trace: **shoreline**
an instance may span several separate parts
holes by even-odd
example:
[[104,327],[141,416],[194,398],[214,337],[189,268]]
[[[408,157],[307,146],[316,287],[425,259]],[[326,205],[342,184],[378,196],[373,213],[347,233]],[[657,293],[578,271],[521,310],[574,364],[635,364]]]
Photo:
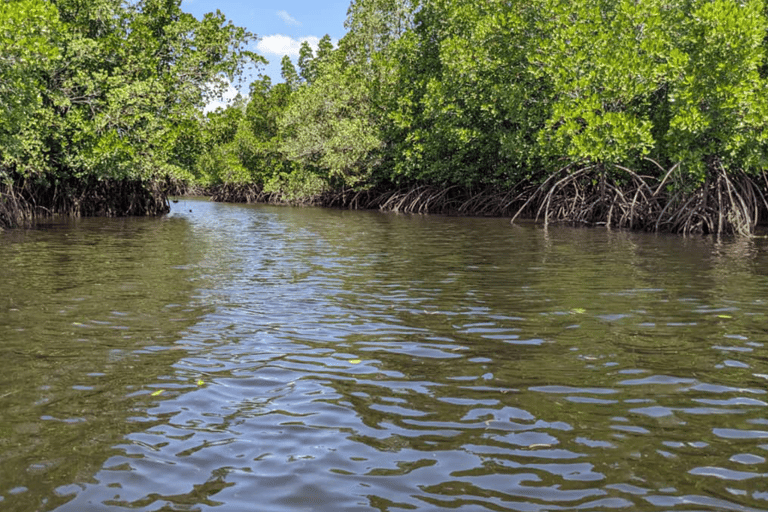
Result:
[[317,206],[355,210],[379,210],[399,213],[486,217],[509,217],[513,224],[518,219],[549,224],[563,224],[624,229],[647,232],[666,232],[687,235],[727,235],[754,236],[757,228],[768,224],[768,177],[762,176],[766,186],[761,187],[757,179],[742,173],[729,177],[725,172],[684,195],[680,193],[670,194],[664,187],[664,180],[639,175],[627,170],[631,179],[621,183],[603,175],[596,181],[586,168],[572,173],[564,169],[552,175],[541,184],[523,183],[504,191],[491,188],[475,190],[455,186],[439,187],[421,184],[410,187],[330,191],[297,201],[286,201],[278,194],[267,194],[255,185],[220,185],[197,191],[217,202],[250,203],[302,206]]

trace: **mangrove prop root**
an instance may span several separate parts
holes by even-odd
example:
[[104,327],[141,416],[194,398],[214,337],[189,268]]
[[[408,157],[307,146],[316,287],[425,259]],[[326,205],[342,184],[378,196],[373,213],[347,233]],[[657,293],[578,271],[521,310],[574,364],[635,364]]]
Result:
[[542,184],[524,183],[503,191],[496,188],[469,190],[457,186],[443,187],[423,185],[400,189],[337,190],[292,202],[281,195],[264,193],[259,187],[248,185],[224,185],[217,188],[212,198],[218,201],[316,205],[352,209],[371,209],[416,214],[428,213],[485,216],[510,216],[513,223],[520,217],[543,221],[545,225],[552,223],[568,223],[652,231],[665,231],[686,234],[728,234],[751,235],[756,225],[768,216],[768,201],[764,192],[768,187],[768,178],[765,174],[754,176],[738,171],[726,171],[721,165],[714,168],[706,181],[694,190],[669,189],[666,185],[672,180],[677,165],[666,171],[659,166],[661,178],[642,175],[626,167],[614,166],[610,172],[595,166],[576,168],[569,165],[552,174]]
[[0,227],[13,227],[28,224],[39,218],[58,215],[75,216],[111,216],[161,215],[169,211],[167,195],[159,183],[139,180],[76,180],[51,183],[43,182],[35,183],[18,176],[0,185]]
[[[727,171],[720,165],[714,170],[714,174],[697,189],[690,192],[669,194],[662,188],[676,167],[674,167],[658,182],[652,177],[640,175],[627,168],[616,166],[621,173],[609,173],[588,166],[574,171],[566,167],[552,175],[534,190],[514,215],[512,221],[527,212],[537,220],[542,218],[545,225],[553,222],[585,224],[658,231],[668,231],[685,234],[735,234],[749,236],[768,209],[768,203],[761,187],[754,177],[740,171]],[[763,181],[768,185],[768,178],[762,176]]]
[[280,192],[267,192],[259,185],[240,183],[228,183],[211,187],[205,191],[205,195],[208,195],[212,201],[219,202],[242,203],[257,203],[283,205],[310,206],[319,206],[328,205],[332,203],[336,200],[334,196],[327,194],[321,194],[316,196],[306,197],[291,198]]
[[210,192],[211,200],[219,202],[245,203],[270,202],[269,194],[264,194],[261,188],[253,185],[243,184],[226,184],[214,187]]

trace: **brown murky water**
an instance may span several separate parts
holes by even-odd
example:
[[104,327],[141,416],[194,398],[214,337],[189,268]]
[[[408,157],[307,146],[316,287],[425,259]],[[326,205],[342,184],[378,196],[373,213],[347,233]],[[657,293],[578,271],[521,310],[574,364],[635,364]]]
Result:
[[0,511],[239,511],[508,510],[529,512],[567,510],[768,510],[768,240],[724,241],[569,228],[511,227],[505,219],[468,219],[217,204],[183,199],[162,219],[84,219],[0,234]]

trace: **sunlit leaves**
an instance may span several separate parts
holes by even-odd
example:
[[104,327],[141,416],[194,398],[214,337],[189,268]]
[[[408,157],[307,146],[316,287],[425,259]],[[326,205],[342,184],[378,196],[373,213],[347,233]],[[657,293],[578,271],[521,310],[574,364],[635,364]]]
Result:
[[[347,21],[348,32],[334,50],[327,39],[315,56],[308,44],[301,51],[298,74],[288,59],[283,67],[290,98],[284,107],[275,107],[275,127],[255,117],[249,122],[256,139],[267,133],[279,150],[276,160],[284,166],[279,173],[258,172],[253,179],[277,190],[286,184],[314,183],[303,190],[319,190],[324,186],[353,187],[427,184],[448,187],[504,189],[528,181],[544,181],[553,171],[577,164],[604,170],[625,166],[648,175],[672,168],[677,172],[665,184],[692,189],[718,165],[752,172],[768,166],[766,155],[768,103],[765,87],[766,8],[762,0],[467,0],[356,0],[351,3]],[[259,153],[251,139],[239,135],[238,158],[241,163]],[[252,162],[246,168],[265,168]]]
[[541,76],[550,80],[553,86],[554,102],[547,135],[555,146],[575,159],[626,164],[629,160],[647,154],[654,144],[649,116],[648,98],[659,88],[664,72],[663,59],[671,46],[670,33],[663,24],[666,6],[661,0],[608,2],[597,0],[566,2],[559,0],[545,0],[541,7],[551,15],[539,23],[540,49],[529,57]]
[[[4,110],[24,122],[13,125],[21,142],[14,161],[16,173],[46,175],[54,182],[74,180],[143,179],[187,175],[194,164],[192,157],[199,150],[197,121],[208,94],[227,86],[246,63],[257,64],[264,59],[249,53],[245,47],[250,35],[243,29],[230,24],[221,12],[209,13],[201,21],[181,11],[180,0],[141,0],[133,3],[120,0],[57,0],[53,3],[22,0],[0,3],[0,26],[7,30],[0,34],[0,88],[13,87],[14,95],[0,94],[0,102],[27,97],[23,104],[10,105]],[[3,141],[0,164],[8,165],[13,145]],[[0,116],[0,138],[4,124],[11,128],[10,117]],[[26,79],[26,83],[8,80],[10,73]]]
[[676,45],[688,58],[670,64],[670,129],[667,140],[671,153],[679,160],[684,160],[691,172],[701,176],[716,162],[746,170],[761,168],[766,164],[766,140],[765,121],[768,111],[765,95],[765,81],[758,73],[764,59],[762,42],[767,28],[762,1],[737,2],[730,0],[717,0],[710,2],[695,2],[676,39]]
[[291,90],[295,90],[298,86],[300,81],[299,75],[294,66],[289,56],[285,55],[282,59],[281,64],[281,77]]
[[39,0],[13,0],[0,2],[0,167],[20,162],[26,154],[31,153],[40,156],[41,147],[37,138],[32,135],[39,127],[35,125],[34,116],[41,107],[42,73],[51,68],[60,55],[55,39],[58,28],[57,11],[50,3]]
[[288,158],[310,168],[315,168],[325,173],[328,180],[337,180],[348,186],[353,186],[365,178],[372,155],[381,144],[367,86],[355,72],[355,68],[345,66],[341,59],[343,55],[339,53],[314,63],[318,72],[313,82],[298,88],[291,99],[290,105],[280,120],[280,129],[285,138],[280,148]]
[[742,169],[755,168],[765,157],[764,120],[767,114],[763,83],[758,71],[763,60],[762,45],[766,30],[762,1],[706,0],[668,2],[659,0],[610,2],[597,0],[544,0],[542,5],[551,15],[541,21],[541,48],[530,59],[544,77],[550,78],[554,87],[555,102],[546,137],[575,160],[629,164],[650,153],[670,163],[679,162],[693,175],[703,177],[716,160]]
[[406,100],[397,102],[397,108],[391,116],[405,132],[401,152],[406,156],[395,165],[398,173],[420,181],[467,186],[503,186],[511,184],[540,162],[540,154],[535,143],[536,136],[548,114],[548,83],[533,73],[527,59],[529,54],[535,52],[537,41],[533,34],[533,10],[528,2],[489,1],[480,4],[463,0],[447,2],[425,1],[417,14],[413,42],[404,37],[403,41],[410,44],[414,62],[400,72],[413,83],[404,81]]
[[204,185],[252,186],[261,187],[264,192],[278,194],[287,199],[304,197],[304,191],[312,196],[312,190],[317,191],[318,187],[301,188],[307,183],[297,171],[298,166],[284,157],[281,150],[283,135],[278,128],[278,120],[286,109],[294,87],[298,87],[298,81],[291,85],[284,83],[273,86],[268,76],[251,83],[250,97],[246,100],[241,99],[225,109],[220,109],[208,114],[202,126],[203,148],[196,167],[197,180]]

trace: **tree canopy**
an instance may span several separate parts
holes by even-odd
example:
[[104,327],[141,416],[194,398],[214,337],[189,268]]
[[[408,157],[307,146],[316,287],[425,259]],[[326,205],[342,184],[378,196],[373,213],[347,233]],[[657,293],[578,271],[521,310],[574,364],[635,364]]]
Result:
[[316,185],[307,191],[431,189],[412,196],[450,198],[442,192],[451,188],[470,198],[481,192],[502,197],[493,208],[468,207],[466,211],[503,213],[515,208],[567,220],[689,232],[750,231],[767,207],[763,174],[766,164],[766,55],[768,11],[762,0],[646,0],[640,1],[564,0],[353,0],[348,10],[347,33],[333,49],[325,42],[316,55],[304,44],[298,60],[299,72],[285,59],[282,70],[291,95],[276,117],[281,137],[277,150],[299,176],[310,177]]
[[[7,186],[50,210],[79,212],[101,183],[131,181],[139,183],[190,176],[198,148],[199,117],[208,97],[224,87],[248,63],[262,60],[245,47],[252,35],[228,21],[221,12],[211,13],[199,20],[181,10],[179,0],[141,0],[134,2],[119,0],[11,0],[0,3],[0,107],[0,172]],[[119,213],[119,209],[108,209],[107,213]]]
[[281,62],[283,83],[261,77],[252,84],[248,95],[226,108],[203,117],[200,111],[211,91],[226,85],[247,65],[263,62],[245,46],[252,35],[228,22],[220,11],[198,20],[181,11],[179,0],[10,0],[0,5],[0,107],[0,174],[51,184],[107,179],[180,180],[231,190],[222,197],[305,202],[324,197],[370,197],[369,206],[411,205],[410,210],[539,215],[549,219],[689,232],[749,232],[767,211],[765,171],[768,153],[766,82],[768,34],[768,10],[763,0],[353,0],[349,6],[345,36],[337,42],[323,36],[316,48],[303,43],[295,65],[287,56]]

